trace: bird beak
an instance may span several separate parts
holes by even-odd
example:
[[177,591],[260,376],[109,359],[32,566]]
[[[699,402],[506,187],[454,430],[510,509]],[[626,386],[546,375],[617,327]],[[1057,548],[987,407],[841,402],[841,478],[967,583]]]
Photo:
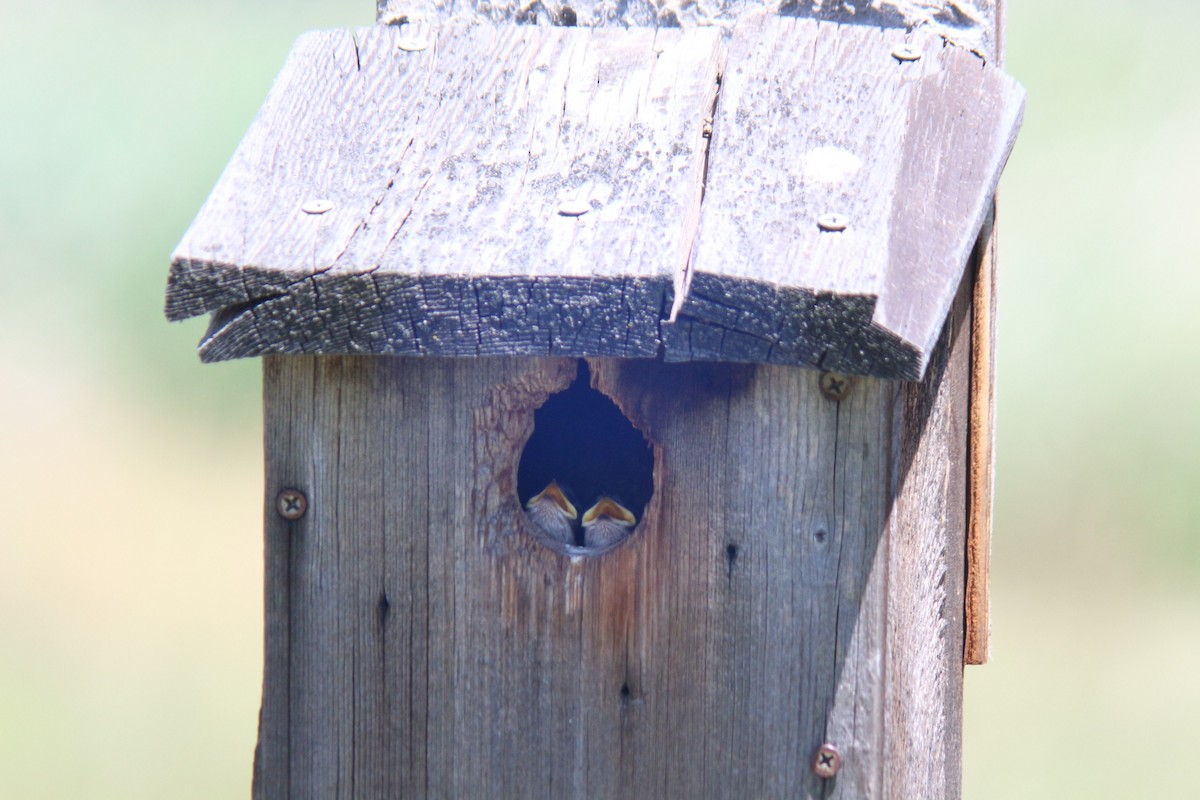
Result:
[[555,503],[568,519],[575,519],[578,515],[575,507],[566,496],[557,482],[552,480],[549,485],[538,494],[531,498],[526,504],[526,508],[530,509],[540,502],[547,499]]
[[636,524],[636,518],[633,513],[611,498],[602,497],[589,509],[583,514],[582,525],[586,527],[591,525],[602,517],[607,517],[631,527]]

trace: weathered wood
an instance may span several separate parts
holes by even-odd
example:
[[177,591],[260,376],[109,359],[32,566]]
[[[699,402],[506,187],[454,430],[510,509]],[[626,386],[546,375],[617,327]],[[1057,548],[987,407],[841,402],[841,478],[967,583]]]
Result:
[[996,292],[996,258],[997,238],[995,224],[988,224],[982,234],[975,261],[971,327],[971,386],[969,415],[968,510],[966,547],[967,571],[965,591],[966,615],[964,662],[970,665],[983,665],[990,656],[990,616],[989,583],[994,481],[995,338]]
[[675,2],[667,3],[636,0],[614,3],[603,0],[543,0],[510,4],[460,2],[456,0],[377,0],[377,19],[384,24],[401,20],[434,19],[451,15],[473,13],[491,20],[547,25],[671,27],[728,26],[746,14],[765,10],[791,16],[807,17],[826,22],[912,30],[922,28],[990,58],[1000,50],[999,31],[995,21],[1000,0],[872,0],[868,2],[839,2],[835,0],[718,0],[702,3]]
[[913,797],[959,797],[961,787],[965,550],[970,364],[971,275],[962,282],[929,373],[922,385],[902,384],[900,464],[910,464],[893,503],[889,533],[887,611],[888,625],[885,641],[888,746],[882,755],[889,781],[887,795],[898,800]]
[[[930,142],[976,134],[971,124],[942,120],[948,73],[982,68],[963,52],[874,28],[895,2],[860,14],[873,23],[789,48],[788,20],[745,21],[726,45],[661,30],[652,46],[680,47],[676,64],[595,89],[571,85],[581,70],[604,80],[591,32],[560,31],[552,36],[429,25],[314,39],[301,105],[263,109],[278,122],[338,107],[328,122],[358,133],[340,155],[316,146],[272,190],[332,202],[328,212],[280,217],[247,172],[222,211],[238,258],[177,258],[172,281],[174,312],[216,311],[205,358],[274,351],[361,352],[636,354],[810,363],[924,379],[918,384],[859,379],[840,403],[822,396],[814,373],[773,365],[591,359],[593,384],[612,397],[655,445],[655,496],[631,539],[606,556],[568,558],[536,545],[516,494],[516,464],[538,405],[573,379],[574,359],[271,357],[264,362],[267,461],[266,660],[255,797],[958,797],[960,781],[962,665],[976,643],[979,492],[991,490],[976,462],[991,453],[990,347],[992,249],[948,277],[931,302],[894,278],[897,252],[908,273],[971,226],[945,222],[968,205],[944,179]],[[652,218],[641,256],[571,262],[605,248],[606,229],[576,227],[569,243],[490,239],[489,261],[429,275],[429,267],[480,247],[474,235],[510,212],[526,234],[547,216],[520,219],[522,190],[492,166],[522,156],[515,130],[531,131],[547,162],[597,172],[595,130],[570,141],[538,131],[576,130],[624,104],[596,99],[632,91],[635,123],[656,80],[693,87],[669,125],[680,196],[658,198],[620,181],[575,224],[623,202],[637,220]],[[816,249],[841,247],[836,291],[814,292],[798,278],[812,262],[787,256],[770,282],[721,283],[763,253],[803,251],[804,233],[774,234],[823,198],[855,196],[844,175],[840,194],[808,172],[845,164],[855,136],[892,131],[901,140],[876,156],[882,251],[844,234],[816,234]],[[922,63],[883,63],[907,71],[901,89],[873,84],[827,86],[829,99],[872,93],[858,122],[821,116],[827,139],[792,107],[825,103],[801,59],[840,66],[904,39],[927,49]],[[402,129],[414,96],[462,96],[455,40],[489,36],[497,113],[479,128],[433,105],[419,112],[434,133],[418,144]],[[435,68],[400,78],[406,97],[385,97],[354,82],[425,31]],[[556,116],[512,105],[508,72],[588,101]],[[780,211],[748,164],[788,179],[796,165],[771,150],[778,131],[801,165],[799,201]],[[477,187],[496,177],[458,232],[445,210],[461,195],[458,179]],[[812,775],[812,754],[822,741],[837,745],[846,764],[831,782]],[[730,220],[745,212],[739,191],[771,221],[731,247]],[[275,514],[275,493],[292,486],[308,493],[309,513],[292,523]],[[923,185],[926,216],[945,225],[922,230],[892,188]],[[693,123],[698,108],[715,117],[710,149]],[[339,196],[314,185],[372,201],[338,218]],[[911,120],[866,117],[888,101],[904,107]],[[729,99],[772,111],[751,125]],[[523,13],[562,20],[564,6],[535,4]],[[372,166],[394,143],[387,186]],[[909,347],[915,319],[933,331],[919,348]],[[379,141],[370,119],[400,120]],[[264,133],[259,169],[276,157]],[[620,321],[609,289],[624,284]],[[414,153],[438,166],[408,171]],[[538,259],[558,245],[561,264]],[[569,159],[551,144],[578,144]]]
[[[267,653],[255,797],[366,796],[441,797],[956,797],[962,646],[963,496],[966,423],[968,336],[958,335],[968,294],[965,288],[940,349],[921,385],[859,379],[840,403],[821,395],[817,373],[780,366],[593,360],[593,384],[611,396],[655,446],[655,496],[631,538],[608,555],[571,559],[535,544],[516,495],[516,465],[538,404],[570,382],[577,363],[569,359],[447,359],[275,356],[264,361],[267,480]],[[302,520],[287,523],[274,512],[273,498],[288,486],[306,492],[310,508]],[[846,762],[836,779],[823,782],[810,769],[816,747],[829,740]]]
[[[262,113],[174,257],[167,304],[171,318],[215,312],[201,352],[206,360],[280,352],[634,356],[801,364],[885,377],[920,378],[947,312],[1019,122],[1023,94],[1017,85],[970,53],[931,36],[759,14],[739,19],[727,48],[715,29],[593,30],[453,23],[313,34],[301,39]],[[846,214],[850,225],[844,232],[822,232],[817,219],[827,211]],[[920,61],[900,61],[891,51],[906,40],[925,49]],[[331,206],[321,213],[305,213],[318,200]]]
[[[995,363],[997,259],[998,236],[996,224],[996,201],[994,197],[991,218],[985,225],[974,264],[971,341],[971,375],[969,447],[966,606],[964,664],[983,665],[990,658],[990,561],[993,518],[995,421]],[[993,59],[997,65],[1003,66],[1005,2],[997,0],[993,19],[996,47]]]
[[[270,352],[349,352],[481,355],[504,353],[655,355],[659,346],[658,326],[695,234],[704,164],[703,119],[717,91],[718,31],[624,31],[462,24],[428,32],[415,44],[411,32],[394,27],[309,33],[298,42],[258,119],[175,255],[167,309],[171,318],[218,311],[201,353],[207,360]],[[316,200],[332,205],[325,213],[305,213],[305,205]]]
[[[867,27],[847,27],[830,37],[818,26],[763,17],[742,20],[735,29],[719,101],[700,234],[676,328],[668,330],[667,357],[695,358],[691,347],[671,344],[704,328],[702,357],[809,364],[842,371],[914,379],[920,376],[943,324],[991,198],[971,187],[994,186],[1011,146],[1021,109],[1020,92],[998,74],[981,68],[977,57],[929,37],[906,37],[925,55],[916,61],[899,61],[892,52],[905,36]],[[848,226],[843,232],[822,231],[816,221],[829,212],[843,216]]]

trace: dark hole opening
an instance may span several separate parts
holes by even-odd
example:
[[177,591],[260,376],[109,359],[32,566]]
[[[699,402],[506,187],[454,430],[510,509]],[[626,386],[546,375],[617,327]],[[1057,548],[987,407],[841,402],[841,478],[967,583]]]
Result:
[[[565,390],[548,398],[544,405],[534,413],[534,430],[522,453],[518,469],[518,492],[523,508],[552,482],[556,482],[576,511],[568,534],[563,527],[557,535],[537,523],[534,511],[527,514],[541,541],[602,552],[617,544],[640,522],[653,493],[653,452],[647,441],[610,399],[590,386],[590,371],[585,361],[580,360],[577,377]],[[633,517],[634,525],[620,512],[623,508]],[[604,497],[619,505],[614,506],[599,503]]]
[[382,626],[386,624],[390,611],[390,599],[386,592],[381,592],[378,599],[376,609],[377,622]]

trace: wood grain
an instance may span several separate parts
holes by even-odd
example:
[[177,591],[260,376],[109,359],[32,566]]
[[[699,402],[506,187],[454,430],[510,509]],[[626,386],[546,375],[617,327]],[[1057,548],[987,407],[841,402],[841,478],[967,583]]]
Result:
[[[297,523],[267,512],[267,656],[254,796],[555,797],[884,797],[957,797],[957,695],[961,692],[963,485],[960,465],[966,445],[966,338],[955,323],[922,385],[858,379],[841,403],[824,398],[815,372],[781,366],[593,360],[593,384],[612,397],[655,446],[655,496],[630,540],[605,556],[568,558],[535,544],[516,496],[516,463],[539,403],[571,382],[576,362],[569,359],[455,359],[392,357],[273,356],[264,361],[268,501],[285,486],[306,491],[310,511]],[[822,782],[810,771],[813,752],[826,740],[838,745],[846,764],[835,780]]]
[[727,27],[748,14],[768,11],[830,23],[910,30],[921,29],[991,58],[1000,48],[993,16],[999,0],[873,0],[869,2],[815,2],[811,0],[713,0],[701,4],[676,0],[626,0],[618,4],[605,0],[540,0],[536,2],[462,2],[458,0],[377,0],[377,21],[394,24],[401,20],[433,21],[455,15],[476,15],[493,21],[546,26],[561,25],[592,27],[690,27],[705,26]]
[[971,328],[972,341],[968,481],[968,519],[966,546],[967,555],[965,664],[984,665],[990,657],[990,614],[989,583],[994,484],[995,344],[997,235],[995,225],[989,224],[982,233],[975,260]]
[[[676,328],[667,330],[667,357],[688,360],[699,357],[805,364],[846,372],[915,379],[921,376],[957,289],[991,196],[969,187],[994,186],[1011,145],[1021,111],[1020,92],[997,73],[982,68],[976,57],[933,38],[848,26],[832,36],[817,25],[766,16],[741,20],[734,31],[718,106],[699,238]],[[919,61],[900,62],[891,51],[904,40],[926,53]],[[817,221],[828,212],[842,215],[849,224],[843,232],[822,231]]]
[[[167,309],[171,318],[214,313],[200,355],[209,360],[268,353],[408,353],[426,355],[664,356],[668,360],[736,360],[817,366],[884,377],[921,377],[1019,123],[1023,94],[1017,85],[970,53],[927,35],[760,14],[740,18],[726,47],[717,29],[610,30],[452,22],[317,33],[301,38],[257,120],[173,258]],[[829,210],[848,215],[850,227],[842,233],[822,233],[815,220]],[[920,61],[900,62],[890,52],[906,40],[926,49]],[[304,212],[316,200],[330,204],[324,213]]]
[[[816,373],[775,365],[592,360],[593,384],[611,396],[655,445],[657,494],[632,539],[605,557],[568,559],[534,544],[516,496],[516,459],[533,426],[532,410],[575,376],[574,359],[290,356],[264,360],[267,468],[266,665],[253,794],[258,798],[335,796],[688,797],[959,797],[962,663],[971,653],[972,538],[964,547],[964,529],[976,526],[979,442],[991,443],[990,402],[980,403],[979,344],[991,312],[978,284],[993,262],[979,258],[951,295],[925,353],[921,383],[858,379],[841,403],[821,396]],[[239,347],[324,350],[323,337],[338,335],[348,351],[394,346],[376,309],[393,290],[347,290],[360,276],[344,264],[292,276],[199,258],[178,279],[198,296],[219,297],[208,357],[228,357],[218,337],[245,325]],[[723,295],[674,291],[728,267],[703,251],[700,237],[694,253],[712,272],[650,269],[633,280],[658,283],[658,326],[679,299],[679,327],[658,327],[656,345],[696,357],[725,357],[760,346]],[[462,310],[479,301],[479,280],[422,290],[408,318],[413,341],[432,342],[422,354],[509,352],[513,345]],[[810,330],[837,331],[828,364],[857,336],[861,348],[881,302],[853,304],[846,298],[887,294],[882,272],[839,272],[843,295],[798,292],[788,299]],[[823,741],[838,745],[846,764],[835,779],[822,782],[811,773],[812,754]],[[311,506],[303,520],[285,523],[272,509],[276,491],[303,488]],[[548,329],[573,319],[550,291],[521,301]],[[777,317],[786,289],[738,287]],[[705,202],[710,201],[722,127],[718,113]],[[607,301],[594,286],[580,312],[585,317]],[[357,230],[341,254],[373,250]],[[905,148],[928,142],[938,132],[918,127]],[[920,177],[920,152],[896,156]],[[367,213],[391,218],[387,197]],[[775,346],[799,348],[805,332]],[[356,66],[372,48],[358,40]],[[576,352],[564,337],[551,352]],[[864,42],[887,35],[863,27]],[[363,164],[375,156],[364,138]],[[624,264],[596,284],[607,287]],[[461,331],[476,330],[474,350]]]
[[[981,232],[973,269],[975,274],[972,305],[968,507],[966,600],[966,619],[964,643],[964,664],[983,665],[990,659],[991,624],[990,613],[990,563],[993,515],[995,448],[995,368],[997,301],[997,264],[998,230],[996,225],[997,201],[994,196],[991,215]],[[994,16],[997,64],[1003,64],[1005,2],[997,0]]]
[[[464,24],[422,33],[423,50],[411,50],[414,35],[394,27],[318,32],[301,37],[256,122],[174,257],[167,313],[173,318],[218,311],[201,353],[208,360],[265,352],[386,352],[440,355],[589,352],[626,356],[656,354],[658,324],[694,238],[703,170],[703,117],[717,91],[718,31],[623,31]],[[323,214],[304,213],[305,204],[319,199],[333,206]]]
[[926,378],[921,384],[903,383],[903,396],[896,410],[900,420],[899,461],[910,465],[894,500],[889,534],[886,653],[886,725],[893,742],[922,743],[914,747],[892,746],[886,752],[886,769],[890,779],[885,795],[900,800],[911,797],[958,797],[961,790],[965,538],[967,505],[967,449],[969,410],[971,277],[967,275],[960,286]]

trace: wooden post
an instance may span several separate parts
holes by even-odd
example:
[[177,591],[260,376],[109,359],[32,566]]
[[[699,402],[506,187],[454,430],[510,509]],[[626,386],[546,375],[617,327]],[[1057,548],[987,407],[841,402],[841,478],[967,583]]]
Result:
[[[934,4],[892,0],[853,13],[845,3],[762,10],[738,0],[668,10],[632,1],[618,20],[604,4],[549,2],[450,19],[436,2],[379,1],[379,27],[304,36],[221,181],[174,255],[168,316],[214,315],[200,353],[208,360],[263,354],[266,470],[266,659],[254,797],[957,798],[961,788],[962,664],[987,658],[986,558],[990,525],[994,239],[992,194],[1021,119],[1022,90],[985,60],[997,54],[1002,0]],[[612,401],[653,452],[650,498],[629,538],[607,552],[544,542],[525,513],[519,468],[540,407],[586,372],[592,389]],[[579,414],[557,453],[564,463],[588,460],[591,418]],[[647,29],[563,31],[635,23]]]

